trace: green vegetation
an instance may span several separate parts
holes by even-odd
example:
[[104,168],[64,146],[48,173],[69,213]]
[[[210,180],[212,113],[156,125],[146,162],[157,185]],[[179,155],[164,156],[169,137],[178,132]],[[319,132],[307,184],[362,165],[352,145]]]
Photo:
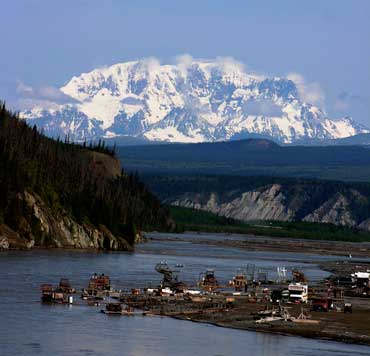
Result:
[[365,146],[280,146],[271,141],[260,139],[246,139],[247,140],[211,143],[189,144],[168,144],[127,147],[117,147],[117,155],[124,162],[126,169],[143,173],[152,174],[190,175],[203,174],[246,176],[264,175],[269,176],[294,177],[328,179],[348,181],[365,181],[370,182],[370,149]]
[[267,221],[251,223],[247,223],[228,218],[204,211],[187,208],[171,206],[170,211],[171,215],[175,221],[177,228],[177,232],[194,231],[225,233],[250,234],[261,236],[297,238],[316,240],[325,240],[342,241],[363,242],[370,241],[370,232],[344,227],[337,226],[330,224],[324,224],[304,222],[285,222]]
[[38,241],[41,240],[40,225],[32,218],[33,213],[26,205],[26,192],[39,196],[52,214],[67,214],[81,224],[88,222],[96,226],[104,225],[114,234],[132,244],[135,230],[163,229],[168,226],[168,211],[161,206],[159,201],[134,174],[127,174],[120,170],[118,161],[114,157],[114,149],[109,148],[101,141],[96,145],[80,145],[68,143],[68,139],[64,141],[50,139],[39,133],[35,127],[31,128],[23,121],[5,108],[5,104],[0,103],[0,210],[1,222],[22,235],[32,233]]
[[295,212],[294,219],[299,221],[309,214],[313,212],[331,199],[336,199],[335,197],[339,194],[349,202],[349,206],[350,214],[355,220],[360,222],[370,218],[370,184],[362,182],[351,182],[331,181],[311,179],[290,178],[259,176],[225,176],[217,175],[209,176],[205,175],[201,176],[187,176],[183,175],[173,176],[155,176],[143,175],[142,178],[148,186],[162,201],[170,203],[178,199],[185,199],[189,196],[190,200],[195,199],[202,204],[206,204],[212,194],[216,195],[219,203],[227,203],[241,196],[245,192],[262,190],[269,186],[276,184],[280,185],[284,195],[284,205],[291,210]]

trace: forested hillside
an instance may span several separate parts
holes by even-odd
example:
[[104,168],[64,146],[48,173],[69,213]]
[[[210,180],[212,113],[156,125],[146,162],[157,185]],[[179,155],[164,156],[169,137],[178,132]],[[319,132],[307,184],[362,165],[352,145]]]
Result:
[[121,170],[119,162],[114,156],[113,150],[106,148],[100,143],[94,147],[79,146],[63,141],[50,139],[39,133],[36,128],[30,128],[25,122],[18,119],[16,115],[10,112],[1,103],[0,110],[0,248],[47,246],[54,247],[61,246],[89,248],[125,249],[131,247],[140,230],[164,229],[169,222],[168,213],[160,204],[156,197],[152,195],[136,175],[127,175]]
[[263,139],[244,139],[246,140],[209,143],[187,144],[165,144],[149,146],[125,147],[118,147],[118,156],[125,164],[126,169],[153,174],[184,174],[188,175],[201,174],[209,174],[243,176],[269,176],[315,178],[321,179],[351,181],[365,181],[370,182],[370,149],[366,146],[281,146],[269,140]]
[[267,177],[204,176],[143,176],[144,180],[153,192],[164,202],[171,205],[207,211],[222,216],[246,222],[259,220],[292,222],[303,221],[313,223],[328,223],[341,226],[354,227],[365,230],[370,231],[370,184],[361,182],[351,183],[336,181],[314,180],[291,178]]

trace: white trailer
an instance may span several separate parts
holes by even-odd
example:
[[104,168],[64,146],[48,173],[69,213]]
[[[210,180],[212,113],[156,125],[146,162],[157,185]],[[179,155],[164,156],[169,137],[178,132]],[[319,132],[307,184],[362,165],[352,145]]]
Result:
[[289,284],[288,288],[289,294],[289,301],[293,303],[307,303],[308,301],[308,286],[307,284],[297,283],[291,283],[293,284]]

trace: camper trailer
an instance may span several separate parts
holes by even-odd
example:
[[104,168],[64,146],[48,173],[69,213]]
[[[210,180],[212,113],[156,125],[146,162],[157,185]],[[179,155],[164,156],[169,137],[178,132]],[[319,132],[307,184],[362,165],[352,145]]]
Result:
[[308,301],[308,286],[307,284],[299,283],[291,283],[293,284],[289,284],[288,288],[289,294],[289,301],[293,303],[307,303]]

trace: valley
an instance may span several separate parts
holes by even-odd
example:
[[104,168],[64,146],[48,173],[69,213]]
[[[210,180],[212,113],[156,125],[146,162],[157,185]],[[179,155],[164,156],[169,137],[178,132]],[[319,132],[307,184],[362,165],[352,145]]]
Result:
[[217,175],[240,176],[262,176],[312,178],[331,180],[370,182],[370,149],[368,145],[330,146],[281,146],[270,140],[262,139],[245,139],[245,140],[210,143],[186,144],[168,144],[125,146],[119,146],[117,150],[119,157],[127,170],[146,174],[169,175]]

